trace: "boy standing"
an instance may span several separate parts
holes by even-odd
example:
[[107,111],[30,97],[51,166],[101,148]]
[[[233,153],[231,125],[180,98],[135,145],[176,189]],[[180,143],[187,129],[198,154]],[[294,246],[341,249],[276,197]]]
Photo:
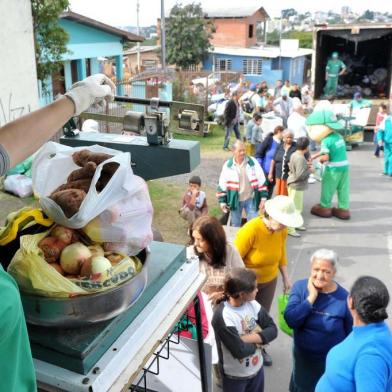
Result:
[[183,198],[181,210],[180,208],[179,213],[183,219],[188,221],[189,225],[192,225],[195,220],[201,216],[208,214],[208,208],[207,203],[206,196],[205,192],[200,190],[201,186],[201,180],[199,176],[192,176],[189,181],[188,188]]
[[[293,201],[296,210],[300,213],[302,213],[303,207],[303,197],[304,191],[308,186],[308,180],[310,175],[313,170],[309,167],[309,164],[305,157],[309,150],[309,139],[306,137],[301,137],[297,139],[296,150],[291,156],[289,164],[289,175],[287,180],[288,190],[288,195]],[[288,234],[294,237],[300,237],[300,234],[293,228],[288,228]],[[298,228],[298,230],[303,231],[307,229],[303,226]]]

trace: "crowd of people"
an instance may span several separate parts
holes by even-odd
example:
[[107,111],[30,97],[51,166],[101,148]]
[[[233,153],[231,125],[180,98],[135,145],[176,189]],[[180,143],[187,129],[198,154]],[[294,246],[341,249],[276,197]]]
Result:
[[[217,358],[215,369],[224,391],[262,392],[264,388],[264,366],[272,365],[272,359],[264,347],[277,338],[278,328],[269,314],[279,274],[289,298],[284,315],[287,325],[293,329],[293,367],[289,390],[293,392],[355,391],[378,392],[392,390],[392,335],[386,323],[389,294],[385,285],[378,279],[368,276],[358,277],[349,292],[335,280],[338,260],[333,250],[319,249],[310,258],[310,277],[291,284],[288,274],[286,241],[290,230],[303,228],[302,207],[302,191],[310,172],[307,136],[295,134],[283,127],[277,127],[271,135],[266,135],[255,150],[264,150],[259,159],[246,154],[246,144],[238,138],[233,145],[233,157],[224,163],[220,176],[217,196],[222,212],[232,214],[232,224],[239,228],[233,242],[228,241],[224,228],[218,219],[208,215],[208,207],[205,193],[201,189],[202,181],[197,175],[190,179],[179,214],[189,223],[190,244],[186,253],[199,256],[201,271],[208,277],[201,291],[214,312],[208,326],[215,335]],[[86,110],[93,104],[101,104],[114,98],[115,85],[105,75],[93,75],[71,87],[70,91],[51,104],[7,124],[0,128],[0,175],[32,154],[72,117]],[[0,267],[0,288],[3,298],[0,302],[0,380],[1,390],[13,392],[32,392],[37,390],[36,378],[20,296],[16,282]],[[306,121],[310,137],[321,142],[320,151],[316,154],[323,159],[329,171],[328,183],[322,185],[322,192],[318,215],[323,216],[328,208],[321,203],[337,190],[345,203],[348,169],[340,138],[334,130],[339,128],[331,111],[321,110],[310,115]],[[392,119],[389,114],[380,124],[377,130],[377,141],[383,143],[386,160],[386,174],[392,169]],[[347,210],[339,205],[331,215],[347,220],[340,210]],[[273,197],[274,179],[279,193]],[[281,168],[278,177],[275,169],[279,164]],[[274,178],[268,179],[272,166]],[[254,116],[255,125],[261,119]],[[243,225],[243,211],[247,221]]]

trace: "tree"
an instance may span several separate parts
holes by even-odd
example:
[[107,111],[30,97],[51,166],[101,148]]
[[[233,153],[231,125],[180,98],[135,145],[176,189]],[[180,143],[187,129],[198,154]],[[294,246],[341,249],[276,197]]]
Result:
[[38,79],[44,83],[47,78],[55,72],[58,72],[61,68],[61,63],[62,55],[67,53],[68,34],[58,25],[59,16],[69,5],[69,0],[31,0],[33,23],[35,50],[35,54]]
[[369,10],[366,10],[362,16],[361,15],[360,19],[370,20],[374,20],[374,12]]
[[213,22],[205,18],[200,4],[193,3],[185,6],[177,4],[171,9],[169,17],[166,23],[166,36],[167,58],[168,63],[177,65],[182,68],[198,64],[207,56],[208,50],[212,47],[210,40],[215,30]]
[[291,8],[287,9],[283,9],[281,12],[282,17],[283,19],[287,19],[291,16],[293,16],[297,15],[297,11],[295,9]]

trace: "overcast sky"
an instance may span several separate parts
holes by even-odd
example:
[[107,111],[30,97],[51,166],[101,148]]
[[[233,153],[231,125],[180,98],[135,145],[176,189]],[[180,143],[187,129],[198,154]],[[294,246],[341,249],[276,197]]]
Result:
[[[278,16],[281,9],[294,8],[298,11],[302,12],[309,11],[327,11],[331,9],[340,12],[342,6],[346,5],[350,7],[356,12],[362,12],[368,8],[375,11],[388,12],[392,12],[392,0],[374,0],[370,1],[360,0],[355,1],[349,0],[330,0],[323,2],[299,0],[260,1],[254,0],[244,0],[247,4],[251,3],[257,6],[264,7],[270,16]],[[136,14],[136,0],[70,0],[71,8],[73,11],[114,26],[136,25],[137,21]],[[139,0],[140,4],[140,26],[146,26],[156,24],[157,17],[160,17],[160,8],[161,0]],[[200,4],[205,5],[221,6],[227,8],[231,6],[237,6],[241,0],[202,0]],[[177,2],[182,4],[186,4],[199,1],[185,0],[180,1],[172,0],[164,0],[165,8],[169,9]]]

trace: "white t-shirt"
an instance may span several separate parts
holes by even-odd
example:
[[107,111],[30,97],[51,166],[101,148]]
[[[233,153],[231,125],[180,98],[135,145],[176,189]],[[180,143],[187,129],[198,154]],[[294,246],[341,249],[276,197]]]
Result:
[[306,118],[298,113],[299,112],[293,112],[288,118],[288,120],[287,125],[288,129],[292,131],[294,136],[294,140],[296,140],[301,137],[307,137]]

